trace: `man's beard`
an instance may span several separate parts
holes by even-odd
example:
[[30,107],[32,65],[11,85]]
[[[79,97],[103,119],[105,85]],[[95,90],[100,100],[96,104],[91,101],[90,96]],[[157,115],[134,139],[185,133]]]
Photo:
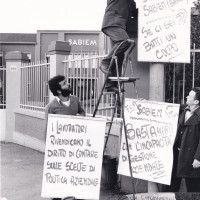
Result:
[[71,92],[72,94],[72,92],[71,88],[67,89],[61,89],[61,93],[63,97],[66,97],[70,95]]

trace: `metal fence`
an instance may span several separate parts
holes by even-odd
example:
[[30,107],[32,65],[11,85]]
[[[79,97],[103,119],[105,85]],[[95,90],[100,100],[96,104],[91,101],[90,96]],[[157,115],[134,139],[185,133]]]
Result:
[[[71,87],[73,92],[72,93],[78,97],[79,97],[81,103],[87,114],[87,115],[91,115],[93,112],[99,96],[101,88],[102,88],[104,80],[105,80],[105,76],[99,69],[99,68],[101,61],[105,56],[106,55],[72,55],[70,56],[69,56],[63,61],[64,65],[64,74],[66,77]],[[114,104],[115,96],[116,95],[110,94],[104,94],[104,96],[101,101],[100,104],[101,107],[108,107]],[[107,116],[110,117],[112,113],[112,111],[106,110],[107,111],[100,111],[96,114],[103,116]]]
[[22,65],[20,69],[21,71],[21,83],[20,104],[20,108],[30,109],[33,110],[40,111],[44,111],[45,107],[49,101],[49,95],[48,82],[50,74],[50,64],[45,61],[41,61],[39,62],[26,64]]
[[[70,85],[73,90],[72,94],[78,97],[83,107],[88,115],[92,115],[95,107],[96,102],[105,79],[105,75],[99,70],[99,66],[102,59],[106,55],[98,55],[93,53],[91,54],[72,55],[65,57],[67,58],[63,61],[64,69],[64,75],[67,79]],[[49,101],[49,91],[48,82],[50,75],[50,64],[45,62],[41,62],[39,63],[32,63],[21,66],[21,81],[20,108],[33,110],[38,111],[44,111],[46,106]],[[105,94],[100,104],[103,107],[107,107],[114,104],[115,95],[111,94]],[[112,112],[108,110],[106,111],[101,111],[96,115],[111,116]]]
[[6,107],[6,68],[4,66],[0,66],[0,109],[5,109]]
[[[105,78],[105,76],[99,69],[100,62],[105,55],[100,55],[92,53],[92,54],[73,55],[67,56],[63,62],[64,68],[64,73],[73,90],[73,95],[78,96],[83,107],[88,115],[92,114]],[[185,103],[185,98],[192,87],[200,86],[200,49],[191,49],[191,64],[177,64],[171,63],[165,64],[165,101],[173,103]],[[50,74],[50,64],[45,62],[40,62],[34,63],[27,64],[21,67],[21,91],[20,108],[42,111],[44,111],[45,107],[49,101],[49,95],[48,82]],[[6,104],[5,99],[6,90],[5,83],[5,68],[0,68],[0,104],[1,108],[5,108]],[[109,94],[105,94],[99,106],[108,107],[114,103],[115,96]],[[108,110],[106,111],[102,111],[96,114],[106,116],[111,116],[112,112]]]
[[165,64],[165,100],[166,102],[184,104],[186,99],[186,97],[191,89],[191,88],[196,87],[200,87],[200,49],[192,49],[191,52],[191,62],[187,64],[173,63],[171,63]]

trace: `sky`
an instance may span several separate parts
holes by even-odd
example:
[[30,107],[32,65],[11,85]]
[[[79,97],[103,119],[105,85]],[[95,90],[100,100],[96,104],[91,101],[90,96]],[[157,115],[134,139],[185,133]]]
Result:
[[[0,33],[35,33],[39,30],[100,30],[105,9],[107,0],[1,0],[1,6],[0,17],[1,21],[0,28]],[[137,2],[141,0],[135,0]],[[196,0],[192,0],[193,3]]]
[[1,7],[0,16],[1,22],[0,29],[0,33],[35,33],[39,30],[100,30],[105,9],[107,0],[1,0]]

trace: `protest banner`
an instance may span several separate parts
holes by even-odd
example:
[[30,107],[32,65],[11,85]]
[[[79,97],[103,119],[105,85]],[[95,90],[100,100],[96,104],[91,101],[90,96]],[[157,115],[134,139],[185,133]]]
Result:
[[[128,145],[130,152],[130,157],[132,173],[133,177],[154,182],[170,185],[172,167],[173,159],[173,145],[176,134],[179,110],[179,104],[175,104],[151,101],[143,100],[129,99],[125,99],[125,105],[124,110],[126,131],[127,133]],[[127,176],[131,176],[129,168],[129,160],[127,152],[127,147],[126,143],[124,130],[123,129],[122,136],[118,170],[118,174],[126,175]]]
[[101,175],[102,162],[106,122],[104,119],[83,117],[62,115],[49,114],[48,118],[48,122],[46,144],[44,166],[43,172],[42,197],[60,197],[62,198],[70,196],[80,199],[99,199]]
[[138,26],[138,61],[157,62],[167,62],[190,63],[190,31],[191,11],[192,1],[184,0],[145,0],[139,1],[137,0],[136,2],[139,9]]

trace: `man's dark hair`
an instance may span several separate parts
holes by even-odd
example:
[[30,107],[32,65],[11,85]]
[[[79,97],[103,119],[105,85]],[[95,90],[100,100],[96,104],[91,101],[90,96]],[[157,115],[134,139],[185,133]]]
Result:
[[195,96],[195,100],[198,100],[199,102],[199,106],[200,104],[200,87],[195,87],[191,90],[194,91],[196,93]]
[[59,94],[57,91],[57,90],[61,90],[61,87],[59,83],[60,82],[62,81],[66,78],[62,75],[58,75],[52,78],[48,81],[50,91],[52,92],[54,96],[58,96]]

